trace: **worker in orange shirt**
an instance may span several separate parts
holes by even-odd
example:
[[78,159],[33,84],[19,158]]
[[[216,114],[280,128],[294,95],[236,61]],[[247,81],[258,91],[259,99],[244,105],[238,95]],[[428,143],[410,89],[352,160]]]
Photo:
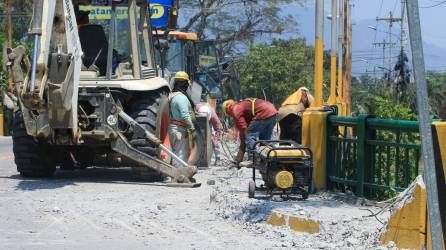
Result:
[[280,136],[280,140],[292,140],[300,144],[302,140],[302,115],[305,110],[310,107],[314,99],[314,98],[306,87],[301,87],[284,101],[278,111],[279,116]]

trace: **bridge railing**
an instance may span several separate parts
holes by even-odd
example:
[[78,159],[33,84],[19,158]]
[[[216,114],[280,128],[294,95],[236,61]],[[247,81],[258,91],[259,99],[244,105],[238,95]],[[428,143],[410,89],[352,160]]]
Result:
[[329,188],[338,189],[342,191],[351,190],[358,196],[379,199],[383,199],[391,196],[396,192],[401,191],[408,186],[413,179],[424,170],[419,167],[420,149],[420,142],[418,128],[418,122],[410,121],[388,120],[378,119],[365,115],[354,117],[341,117],[332,115],[327,118],[326,159],[326,166]]

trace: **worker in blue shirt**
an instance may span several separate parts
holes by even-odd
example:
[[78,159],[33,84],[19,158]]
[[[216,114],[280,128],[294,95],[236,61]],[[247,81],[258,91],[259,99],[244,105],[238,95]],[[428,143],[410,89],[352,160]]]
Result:
[[[174,78],[173,91],[169,96],[170,114],[169,137],[173,152],[184,161],[187,162],[190,154],[190,140],[194,141],[196,137],[196,131],[193,123],[194,111],[194,104],[193,102],[187,93],[187,91],[191,84],[188,74],[185,72],[181,71],[176,73]],[[173,160],[172,164],[178,167],[183,166],[174,160]]]

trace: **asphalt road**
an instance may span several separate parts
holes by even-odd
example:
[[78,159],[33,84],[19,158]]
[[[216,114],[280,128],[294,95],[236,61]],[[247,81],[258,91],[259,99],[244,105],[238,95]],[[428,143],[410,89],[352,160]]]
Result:
[[219,217],[212,212],[209,205],[212,186],[205,185],[207,180],[215,177],[208,171],[204,171],[197,175],[197,180],[205,183],[201,188],[193,189],[170,188],[154,183],[137,182],[132,177],[129,169],[110,169],[92,168],[81,171],[57,171],[55,177],[48,179],[24,179],[16,172],[12,150],[11,138],[0,138],[0,249],[263,249],[274,248],[277,244],[264,235],[244,229],[240,225],[232,223]]

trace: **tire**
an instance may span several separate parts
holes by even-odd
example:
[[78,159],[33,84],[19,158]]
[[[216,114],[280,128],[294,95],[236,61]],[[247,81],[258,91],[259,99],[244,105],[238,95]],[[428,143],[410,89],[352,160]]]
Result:
[[24,177],[49,177],[53,175],[56,169],[56,163],[51,157],[52,153],[50,151],[50,147],[45,143],[38,140],[27,134],[21,110],[17,110],[13,120],[13,151],[18,172]]
[[197,137],[194,143],[194,147],[191,150],[191,154],[188,161],[190,165],[194,165],[202,169],[208,168],[211,166],[211,162],[213,150],[211,136],[212,138],[211,129],[209,123],[205,117],[203,117],[200,122],[195,123],[197,133]]
[[250,180],[248,190],[248,197],[250,198],[254,198],[255,196],[255,182],[252,180]]
[[[169,106],[167,96],[161,92],[157,91],[134,97],[135,102],[131,106],[129,115],[137,122],[150,132],[160,138],[164,145],[170,148],[170,143],[168,134],[169,114]],[[151,156],[160,157],[167,162],[170,162],[170,158],[159,150],[157,146],[143,138],[141,138],[135,135],[131,135],[130,144],[138,150]],[[137,178],[149,181],[161,181],[165,179],[164,175],[158,172],[140,164],[137,164],[131,167]]]

